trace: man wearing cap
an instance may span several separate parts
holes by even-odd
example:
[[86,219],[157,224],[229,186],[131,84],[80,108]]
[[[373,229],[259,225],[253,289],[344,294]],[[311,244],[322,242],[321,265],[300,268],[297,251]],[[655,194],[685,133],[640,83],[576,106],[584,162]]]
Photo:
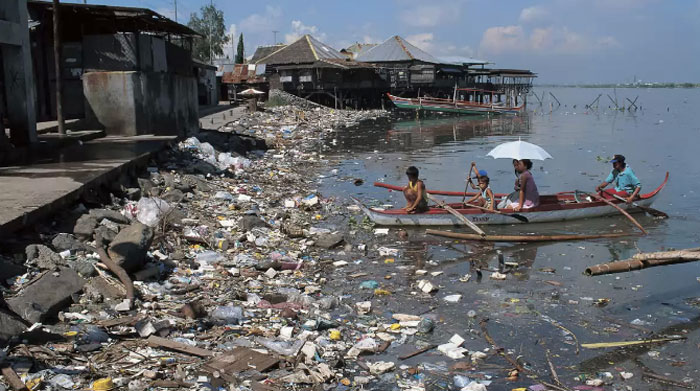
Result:
[[600,192],[611,183],[615,182],[615,191],[621,195],[626,196],[627,202],[629,203],[633,202],[638,195],[641,189],[641,184],[631,168],[625,164],[625,156],[617,154],[610,162],[614,167],[604,182],[596,187],[596,191]]

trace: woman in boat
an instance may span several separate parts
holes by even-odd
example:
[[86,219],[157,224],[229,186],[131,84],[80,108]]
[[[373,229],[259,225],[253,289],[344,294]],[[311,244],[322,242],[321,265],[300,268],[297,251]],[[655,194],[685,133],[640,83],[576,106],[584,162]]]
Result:
[[408,179],[408,185],[404,187],[403,192],[407,202],[405,209],[408,213],[422,213],[428,211],[428,198],[425,185],[422,181],[418,179],[419,171],[416,167],[410,166],[406,172]]
[[518,170],[519,163],[519,159],[513,159],[512,162],[513,167],[516,178],[514,185],[514,191],[501,199],[497,206],[498,209],[506,208],[511,206],[510,205],[519,201],[520,185],[520,174]]
[[509,204],[509,206],[516,212],[522,209],[527,209],[535,207],[539,205],[539,193],[533,177],[530,171],[533,165],[531,160],[527,159],[522,159],[518,161],[516,169],[519,174],[518,182],[519,188],[519,197],[517,201]]

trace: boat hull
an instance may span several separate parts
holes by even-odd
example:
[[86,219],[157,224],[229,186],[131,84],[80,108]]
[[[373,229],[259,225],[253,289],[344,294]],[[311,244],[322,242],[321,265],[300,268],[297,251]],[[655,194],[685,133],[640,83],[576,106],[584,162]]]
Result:
[[[540,197],[541,204],[534,208],[519,211],[518,214],[526,217],[529,223],[539,223],[556,222],[615,215],[620,213],[616,208],[602,201],[592,201],[577,202],[575,192],[564,192],[552,195],[544,195]],[[431,207],[426,213],[409,214],[401,209],[382,210],[368,208],[359,201],[353,198],[364,213],[376,224],[391,226],[443,226],[464,225],[459,219],[444,209]],[[510,209],[499,209],[503,214],[482,211],[475,208],[465,208],[462,203],[448,204],[464,217],[479,225],[499,225],[522,224],[522,221],[507,215],[514,212]],[[642,195],[634,202],[643,207],[649,207],[666,184],[670,175],[667,171],[664,182],[653,191]],[[608,201],[631,213],[641,212],[641,209],[621,201],[609,194],[605,196]],[[461,196],[465,193],[428,190],[430,193],[454,196]],[[377,184],[393,190],[402,189],[397,186]],[[506,194],[497,194],[496,197],[501,198]]]
[[440,100],[432,98],[404,98],[386,94],[397,108],[405,110],[418,110],[455,113],[470,115],[501,114],[516,114],[522,111],[523,106],[515,107],[510,107],[458,101],[457,103],[447,100]]
[[[426,213],[407,214],[390,211],[382,211],[361,206],[364,213],[376,224],[390,226],[453,226],[464,225],[457,217],[441,209],[432,208]],[[527,218],[530,223],[537,223],[556,222],[605,216],[619,214],[618,210],[602,202],[601,205],[557,210],[524,212],[517,212]],[[466,218],[479,225],[496,225],[525,224],[521,221],[506,215],[491,213],[472,213],[476,209],[471,208],[467,209],[455,209]],[[622,202],[619,206],[631,213],[640,212],[640,209]],[[653,203],[652,199],[636,201],[639,205],[648,207]]]

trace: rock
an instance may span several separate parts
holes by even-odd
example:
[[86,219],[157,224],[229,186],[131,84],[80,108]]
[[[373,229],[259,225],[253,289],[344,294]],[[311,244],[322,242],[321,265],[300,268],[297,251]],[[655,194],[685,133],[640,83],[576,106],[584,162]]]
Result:
[[101,225],[96,228],[94,232],[98,236],[102,237],[104,241],[108,242],[108,243],[113,241],[117,235],[117,234],[118,233],[106,226]]
[[171,203],[176,203],[180,202],[184,199],[185,195],[184,194],[181,190],[177,189],[174,189],[167,192],[161,196],[162,199]]
[[73,229],[73,233],[79,237],[86,239],[92,239],[93,233],[95,229],[98,225],[98,221],[95,217],[88,214],[84,214],[77,220]]
[[105,300],[116,300],[125,296],[125,291],[122,285],[116,285],[109,282],[101,276],[90,279],[84,287],[85,297],[92,302],[101,302]]
[[98,222],[104,220],[102,219],[107,219],[116,223],[123,224],[129,224],[130,220],[127,217],[116,211],[107,209],[93,209],[88,213],[92,216],[95,217]]
[[254,228],[259,227],[266,227],[266,223],[257,216],[253,215],[248,215],[241,217],[238,221],[238,225],[240,229],[245,231],[249,231]]
[[0,343],[7,343],[11,338],[19,335],[26,331],[26,327],[24,323],[19,319],[9,312],[4,310],[0,309]]
[[94,266],[95,262],[85,259],[79,259],[71,266],[74,270],[78,272],[81,276],[86,277],[93,277],[98,274]]
[[137,200],[141,198],[141,189],[139,188],[127,188],[125,191],[125,197],[130,200]]
[[54,238],[51,243],[54,249],[61,251],[69,250],[72,252],[74,252],[88,249],[87,246],[77,239],[72,235],[68,233],[58,233]]
[[341,244],[344,240],[342,234],[338,233],[331,233],[329,234],[319,234],[315,239],[315,246],[320,247],[326,249],[331,249]]
[[31,323],[41,322],[54,316],[72,302],[71,296],[81,291],[86,282],[78,273],[71,269],[62,267],[58,273],[47,273],[31,284],[23,288],[19,294],[7,300],[9,308],[26,320]]
[[36,265],[38,268],[46,270],[54,270],[60,264],[64,264],[63,260],[60,255],[56,253],[47,246],[38,244],[33,244],[28,246],[27,246],[25,250],[27,258],[27,262],[31,265]]
[[153,189],[155,185],[153,183],[150,179],[141,178],[137,178],[137,181],[142,195],[147,196],[151,194],[151,190]]
[[108,252],[111,259],[128,272],[133,272],[139,270],[145,262],[145,257],[153,239],[153,230],[144,224],[138,223],[134,223],[120,231],[111,243]]

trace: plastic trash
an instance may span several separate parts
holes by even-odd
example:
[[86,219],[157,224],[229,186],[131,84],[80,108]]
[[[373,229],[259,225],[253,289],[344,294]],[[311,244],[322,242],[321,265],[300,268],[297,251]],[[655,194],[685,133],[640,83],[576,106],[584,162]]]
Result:
[[379,287],[379,283],[377,281],[373,280],[367,280],[362,282],[361,282],[359,286],[362,289],[369,289],[373,290],[378,288]]
[[49,379],[48,383],[55,387],[65,389],[73,389],[75,384],[75,383],[69,375],[63,374],[59,374]]
[[150,227],[155,227],[160,221],[164,215],[172,209],[168,202],[159,198],[152,198],[144,197],[139,200],[138,205],[137,220],[142,223]]
[[232,306],[219,306],[212,312],[211,317],[217,320],[225,322],[229,324],[239,324],[244,318],[242,307]]
[[418,325],[418,332],[425,334],[428,333],[432,332],[434,328],[434,324],[433,320],[428,318],[423,318]]
[[286,356],[296,356],[306,341],[302,340],[298,340],[294,342],[278,341],[266,338],[259,337],[255,340],[263,346],[281,355]]
[[225,191],[217,191],[214,196],[215,199],[230,201],[232,201],[234,200],[234,196],[230,193]]
[[468,377],[459,375],[455,375],[453,378],[454,383],[456,387],[462,388],[468,386],[468,384],[472,382],[472,380]]

